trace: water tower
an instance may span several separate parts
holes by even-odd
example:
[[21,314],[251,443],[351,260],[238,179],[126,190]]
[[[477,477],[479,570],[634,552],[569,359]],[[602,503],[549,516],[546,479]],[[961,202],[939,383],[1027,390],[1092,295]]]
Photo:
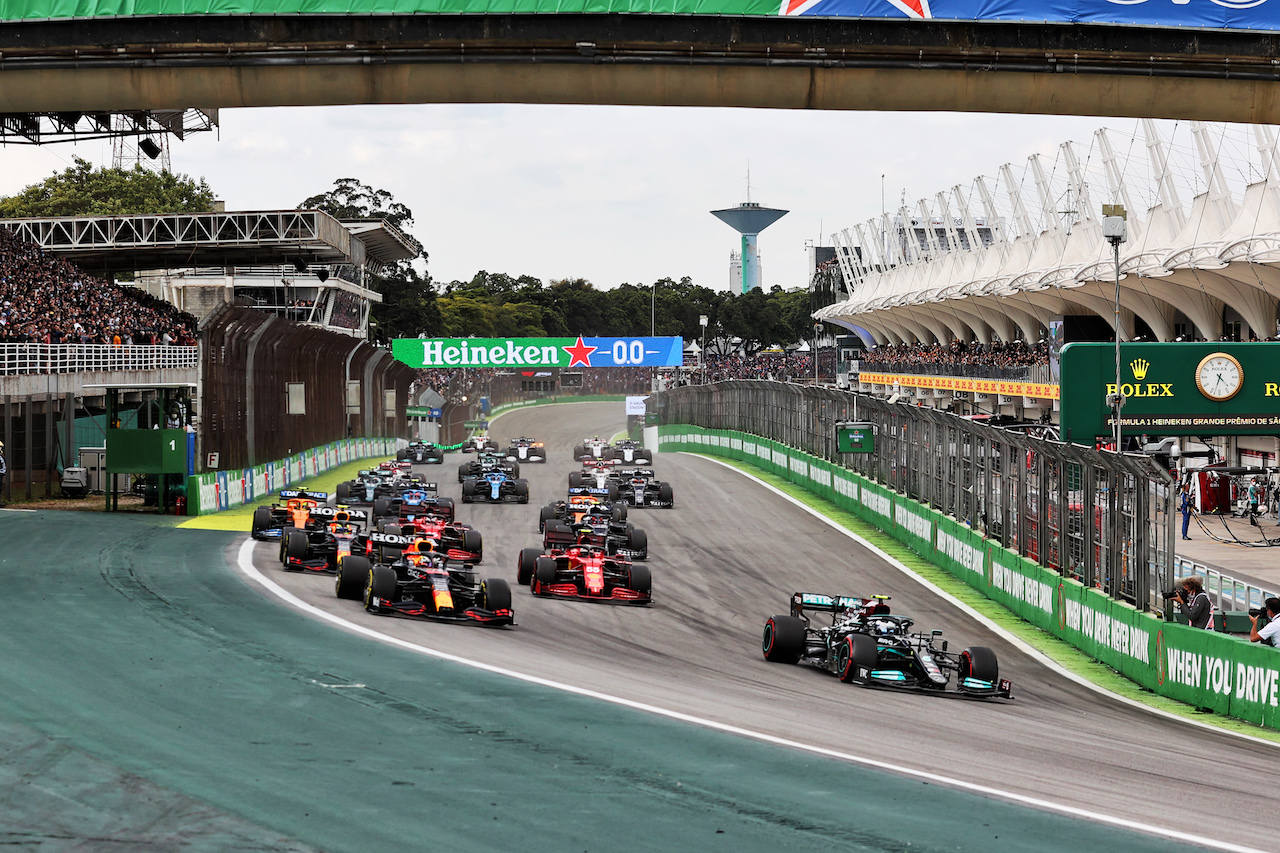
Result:
[[741,289],[743,293],[761,286],[760,268],[757,241],[759,233],[785,215],[788,211],[761,207],[758,203],[748,201],[734,208],[712,211],[713,215],[737,231],[742,235],[742,251],[741,256],[742,272]]

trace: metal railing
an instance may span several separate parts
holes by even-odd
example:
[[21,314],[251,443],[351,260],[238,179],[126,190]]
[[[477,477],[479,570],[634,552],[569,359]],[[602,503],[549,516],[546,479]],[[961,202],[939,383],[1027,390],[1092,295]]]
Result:
[[193,346],[76,344],[38,344],[10,343],[0,345],[0,375],[57,374],[91,371],[148,371],[166,369],[195,369],[198,364],[198,348]]
[[1269,597],[1280,597],[1277,592],[1241,580],[1215,569],[1186,558],[1175,558],[1174,573],[1175,584],[1184,578],[1195,575],[1201,579],[1206,593],[1210,596],[1218,611],[1237,611],[1263,607],[1264,600]]
[[[927,408],[896,404],[840,390],[766,381],[734,381],[664,391],[655,404],[663,422],[742,431],[769,438],[844,466],[954,518],[992,540],[1044,566],[1145,610],[1161,608],[1160,593],[1173,583],[1173,480],[1147,456],[1108,453],[995,428]],[[875,453],[839,454],[836,447],[836,424],[845,420],[875,424]]]
[[991,379],[1040,384],[1056,384],[1057,380],[1052,377],[1049,365],[1034,365],[1014,367],[997,367],[973,364],[961,365],[954,364],[890,361],[873,361],[864,357],[858,364],[859,371],[908,375],[943,376],[982,379]]

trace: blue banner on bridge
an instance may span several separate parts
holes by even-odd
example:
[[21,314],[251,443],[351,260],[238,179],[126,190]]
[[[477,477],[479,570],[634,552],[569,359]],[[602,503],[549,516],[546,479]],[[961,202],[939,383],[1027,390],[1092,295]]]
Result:
[[781,15],[794,15],[871,18],[901,17],[945,20],[1124,24],[1189,28],[1271,30],[1280,29],[1280,0],[1080,0],[1073,2],[1058,0],[782,0]]

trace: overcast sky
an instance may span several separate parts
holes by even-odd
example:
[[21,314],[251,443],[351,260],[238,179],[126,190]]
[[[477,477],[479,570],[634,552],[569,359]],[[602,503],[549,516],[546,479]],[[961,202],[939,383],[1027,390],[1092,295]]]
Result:
[[[519,105],[430,105],[426,106],[222,110],[220,139],[209,133],[172,144],[173,171],[204,177],[229,210],[287,209],[347,176],[389,191],[415,213],[413,231],[430,253],[429,271],[438,282],[470,278],[478,269],[549,279],[582,276],[601,288],[689,275],[697,284],[727,290],[729,253],[739,247],[738,235],[707,212],[745,201],[749,168],[752,201],[791,211],[760,236],[764,285],[806,285],[805,243],[880,214],[882,173],[889,209],[896,209],[904,188],[908,204],[1011,162],[1020,164],[1036,150],[1050,155],[1066,139],[1086,140],[1101,125],[1133,130],[1134,120],[937,113],[873,113],[728,109]],[[0,149],[0,195],[10,194],[68,165],[76,154],[95,163],[110,163],[109,142]]]

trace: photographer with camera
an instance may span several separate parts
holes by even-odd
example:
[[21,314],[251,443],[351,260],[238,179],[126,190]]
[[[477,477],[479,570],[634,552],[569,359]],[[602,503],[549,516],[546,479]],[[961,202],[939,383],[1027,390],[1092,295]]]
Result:
[[[1270,597],[1264,600],[1264,611],[1252,609],[1249,612],[1252,625],[1250,635],[1251,642],[1261,642],[1274,646],[1278,644],[1280,636],[1280,598]],[[1264,627],[1258,629],[1258,621],[1264,612],[1269,621]]]
[[1190,576],[1180,581],[1180,588],[1171,593],[1164,593],[1166,600],[1174,600],[1187,618],[1190,626],[1195,628],[1214,630],[1213,622],[1214,608],[1209,596],[1204,592],[1201,580],[1195,576]]

